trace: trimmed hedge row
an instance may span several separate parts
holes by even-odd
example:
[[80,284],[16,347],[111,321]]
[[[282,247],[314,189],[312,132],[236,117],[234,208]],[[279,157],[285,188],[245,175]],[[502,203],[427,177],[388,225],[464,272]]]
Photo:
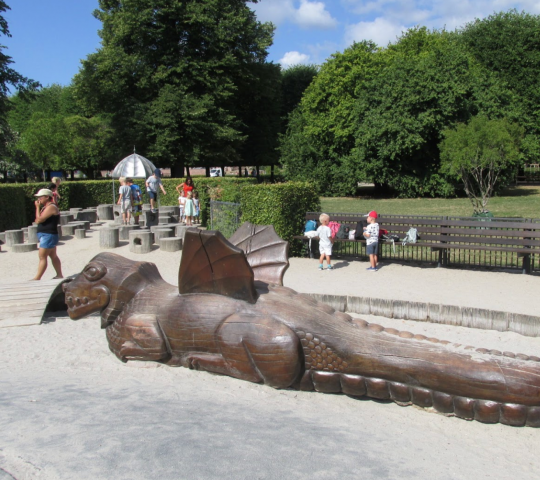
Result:
[[[48,187],[48,183],[41,183],[11,184],[0,185],[0,213],[0,231],[22,228],[32,223],[35,216],[34,195],[39,189]],[[100,204],[108,204],[115,203],[118,198],[119,182],[115,180],[114,190],[115,194],[113,199],[113,181],[88,180],[72,182],[68,181],[61,184],[58,192],[61,197],[59,207],[62,212],[73,208],[81,208],[94,207]],[[202,221],[205,226],[209,216],[210,200],[217,200],[235,202],[240,202],[240,193],[243,186],[257,183],[256,178],[214,177],[209,178],[203,177],[194,179],[195,187],[199,194]],[[176,191],[176,186],[184,181],[182,179],[161,179],[168,195],[159,195],[160,205],[169,206],[178,205],[178,195]],[[145,179],[135,179],[135,183],[142,189],[144,201],[148,202],[145,186]]]
[[290,182],[281,184],[263,184],[252,186],[247,186],[242,189],[241,201],[242,211],[242,222],[247,221],[255,224],[266,225],[273,225],[278,235],[289,242],[290,248],[290,255],[300,255],[301,245],[293,241],[292,236],[303,234],[305,221],[305,213],[309,211],[320,211],[321,207],[318,191],[314,184],[306,182]]
[[[26,203],[25,194],[23,190],[16,185],[7,184],[0,189],[0,231],[11,230],[18,229],[29,224],[29,218],[25,207]],[[33,209],[31,218],[33,219],[34,210]]]

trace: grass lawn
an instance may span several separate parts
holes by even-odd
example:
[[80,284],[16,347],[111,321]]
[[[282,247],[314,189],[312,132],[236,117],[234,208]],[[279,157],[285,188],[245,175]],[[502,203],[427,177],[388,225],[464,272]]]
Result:
[[[441,199],[422,198],[416,199],[382,199],[371,197],[372,189],[366,186],[365,195],[357,198],[333,198],[321,197],[322,212],[331,213],[366,213],[371,210],[376,210],[379,214],[426,215],[471,216],[473,211],[471,202],[467,198]],[[520,186],[507,189],[500,196],[491,198],[487,207],[495,217],[509,217],[540,218],[540,186]]]

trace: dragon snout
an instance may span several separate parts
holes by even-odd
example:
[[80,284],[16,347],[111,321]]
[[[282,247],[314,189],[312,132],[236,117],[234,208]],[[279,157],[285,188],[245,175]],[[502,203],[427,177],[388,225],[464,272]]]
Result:
[[68,307],[68,313],[72,319],[77,319],[94,312],[99,311],[106,307],[110,300],[110,292],[104,285],[96,285],[89,288],[85,286],[87,288],[73,288],[77,286],[72,284],[71,286],[64,287],[65,297],[65,301]]

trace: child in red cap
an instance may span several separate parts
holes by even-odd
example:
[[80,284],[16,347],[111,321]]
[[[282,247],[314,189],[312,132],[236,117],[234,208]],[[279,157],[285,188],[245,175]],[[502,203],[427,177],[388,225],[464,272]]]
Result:
[[377,257],[378,249],[379,225],[376,220],[378,216],[376,211],[370,211],[367,215],[367,220],[368,226],[363,228],[365,229],[363,234],[366,239],[366,252],[369,256],[370,260],[370,267],[367,268],[367,270],[372,272],[377,271],[378,255]]

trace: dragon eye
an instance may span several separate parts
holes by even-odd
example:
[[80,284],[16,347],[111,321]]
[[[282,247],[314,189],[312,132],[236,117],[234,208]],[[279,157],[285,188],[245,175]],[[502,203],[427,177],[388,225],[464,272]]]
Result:
[[105,266],[100,264],[90,264],[84,269],[83,273],[86,278],[91,281],[96,281],[102,278],[106,274],[107,270]]

